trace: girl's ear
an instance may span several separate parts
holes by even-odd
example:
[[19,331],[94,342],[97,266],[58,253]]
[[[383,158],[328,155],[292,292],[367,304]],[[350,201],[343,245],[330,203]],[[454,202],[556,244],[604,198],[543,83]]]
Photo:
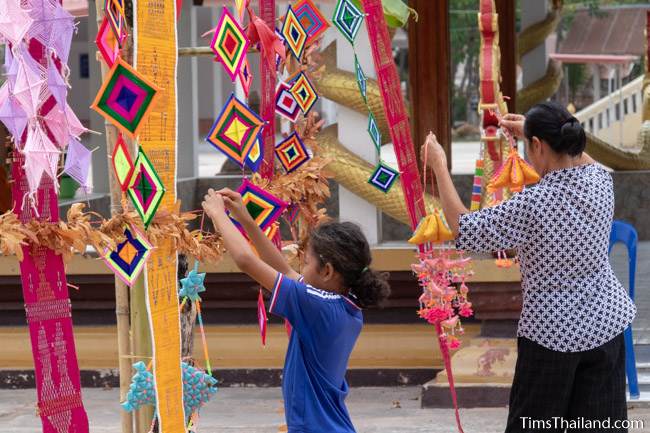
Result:
[[331,281],[334,277],[335,271],[331,263],[327,262],[321,269],[321,276],[325,282],[327,282]]

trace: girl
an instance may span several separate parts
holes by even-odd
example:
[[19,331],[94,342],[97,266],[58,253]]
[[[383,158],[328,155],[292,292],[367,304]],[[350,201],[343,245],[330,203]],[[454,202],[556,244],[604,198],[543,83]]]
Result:
[[[278,250],[259,228],[248,213],[239,194],[227,189],[216,192],[210,189],[203,203],[203,208],[221,234],[226,247],[238,267],[272,293],[269,311],[288,320],[293,327],[286,356],[283,377],[283,392],[288,433],[349,433],[355,431],[344,402],[349,390],[345,377],[348,361],[363,324],[362,308],[381,304],[390,293],[386,275],[370,270],[371,257],[369,246],[359,227],[351,223],[324,223],[315,229],[308,240],[302,277],[292,269]],[[226,214],[227,209],[246,231],[259,256],[255,255],[246,240]]]
[[[500,205],[470,214],[461,202],[450,177],[444,151],[431,133],[421,151],[428,156],[427,164],[435,172],[445,216],[455,234],[457,249],[484,252],[516,249],[520,260],[523,294],[523,307],[518,328],[518,356],[510,398],[510,405],[506,433],[531,431],[562,432],[571,420],[610,420],[611,424],[627,418],[624,359],[625,355],[623,331],[633,320],[636,309],[612,271],[608,257],[608,245],[614,206],[612,177],[585,153],[586,136],[578,120],[557,104],[546,102],[535,106],[525,115],[507,115],[500,124],[518,137],[523,137],[530,162],[543,178],[537,185],[526,189]],[[608,432],[628,430],[612,428]],[[595,427],[591,432],[606,431]]]

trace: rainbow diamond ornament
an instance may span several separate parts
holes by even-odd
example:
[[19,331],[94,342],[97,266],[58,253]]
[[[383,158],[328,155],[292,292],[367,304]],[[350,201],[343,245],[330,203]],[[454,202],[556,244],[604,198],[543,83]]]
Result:
[[394,184],[400,174],[395,170],[384,163],[380,162],[371,176],[368,182],[375,187],[385,193],[389,191]]
[[242,28],[226,7],[224,6],[220,20],[217,26],[212,40],[210,46],[214,52],[233,82],[234,82],[245,59],[250,43],[245,34]]
[[318,100],[318,95],[315,90],[315,89],[304,72],[300,72],[293,82],[290,91],[303,113],[307,114]]
[[114,172],[122,191],[126,192],[128,190],[129,182],[135,168],[133,161],[124,141],[123,136],[119,134],[115,147],[112,154],[111,162]]
[[122,47],[127,37],[125,13],[123,0],[105,0],[104,7],[105,17],[109,23],[111,29],[120,48]]
[[298,59],[300,59],[304,51],[308,35],[298,19],[292,7],[289,5],[284,21],[282,29],[282,34],[287,45],[294,56]]
[[105,251],[103,258],[108,267],[127,285],[131,286],[143,269],[150,254],[152,246],[142,233],[133,227],[128,227],[123,231],[126,238],[122,243],[118,244],[114,251],[109,250]]
[[296,16],[301,25],[307,33],[308,36],[306,44],[310,44],[327,30],[329,26],[329,24],[326,19],[320,11],[315,5],[312,0],[299,0],[293,7]]
[[367,104],[367,79],[363,70],[362,69],[357,57],[355,53],[355,73],[358,86],[365,103]]
[[245,97],[248,98],[253,79],[253,76],[251,72],[249,63],[247,58],[245,58],[243,63],[241,67],[238,72],[238,78],[244,92]]
[[280,82],[276,89],[276,107],[275,112],[291,122],[295,122],[300,114],[300,107],[291,93],[291,85],[284,82]]
[[277,221],[288,205],[283,201],[249,181],[246,178],[238,190],[242,198],[242,200],[250,215],[263,232],[267,230],[273,223]]
[[258,171],[263,161],[263,153],[259,138],[257,139],[246,158],[245,163],[246,165],[251,171],[256,172]]
[[370,111],[368,118],[368,132],[378,152],[382,151],[381,150],[381,133],[378,127],[376,119],[373,113]]
[[118,57],[110,71],[107,78],[100,89],[91,107],[114,125],[121,131],[132,138],[136,137],[139,129],[148,115],[156,100],[159,90],[156,86],[140,74],[128,64]]
[[120,47],[106,17],[104,17],[101,24],[95,41],[102,58],[110,69],[119,55]]
[[309,160],[310,156],[303,142],[298,134],[295,132],[288,137],[276,146],[275,151],[277,157],[288,174],[291,173]]
[[244,166],[246,158],[257,140],[264,125],[264,121],[243,102],[232,93],[211,129],[206,139],[211,144],[235,162],[241,167]]
[[352,45],[353,44],[364,20],[364,13],[350,0],[338,0],[332,21],[333,23]]
[[134,171],[130,180],[127,192],[134,206],[144,223],[145,229],[149,226],[160,204],[165,193],[165,188],[153,165],[141,147],[135,163]]

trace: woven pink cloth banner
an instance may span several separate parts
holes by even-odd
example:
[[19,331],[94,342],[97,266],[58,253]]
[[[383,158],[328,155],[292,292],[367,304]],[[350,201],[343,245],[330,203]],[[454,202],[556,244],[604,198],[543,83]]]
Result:
[[[44,433],[89,433],[88,417],[82,404],[80,375],[76,353],[71,316],[71,308],[63,261],[61,256],[48,249],[31,245],[23,247],[24,258],[20,265],[21,277],[26,315],[30,333],[38,398],[38,413],[41,418]],[[14,152],[12,165],[14,212],[20,216],[21,221],[26,222],[34,218],[31,206],[21,206],[24,196],[29,191],[23,167],[24,159],[18,152]],[[43,181],[37,192],[37,209],[40,220],[58,221],[58,202],[53,183],[47,176],[43,176]],[[44,62],[45,48],[38,42],[32,39],[29,51],[37,61]],[[55,105],[47,102],[41,106],[41,115],[46,117],[47,111]]]
[[[420,179],[414,146],[411,135],[408,116],[401,90],[400,81],[392,55],[392,46],[383,11],[381,0],[363,0],[363,4],[366,14],[366,22],[375,68],[384,106],[386,116],[399,167],[401,185],[403,190],[410,219],[412,229],[415,230],[419,222],[426,214],[422,184]],[[441,337],[442,331],[441,325],[438,323],[435,328],[439,338],[439,345],[449,380],[450,391],[454,406],[458,430],[463,433],[460,421],[449,350]]]
[[[268,62],[261,60],[260,65],[261,93],[260,113],[266,124],[262,130],[261,139],[261,145],[263,152],[263,161],[259,171],[260,175],[266,179],[272,178],[274,170],[275,146],[275,99],[276,73],[270,69]],[[276,4],[275,0],[259,0],[259,16],[272,30],[275,29],[275,8]]]

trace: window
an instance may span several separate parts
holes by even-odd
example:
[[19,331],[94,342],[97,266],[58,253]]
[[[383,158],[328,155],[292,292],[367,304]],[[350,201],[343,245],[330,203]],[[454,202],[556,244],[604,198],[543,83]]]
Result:
[[615,121],[620,121],[621,116],[620,109],[620,103],[616,103],[615,106]]
[[593,133],[594,131],[594,117],[590,118],[588,122],[589,126],[589,131]]
[[79,74],[80,78],[84,79],[88,79],[89,77],[89,57],[88,53],[81,53],[79,59]]
[[598,114],[598,128],[599,130],[603,128],[603,117],[602,112]]
[[637,94],[633,94],[632,97],[632,110],[635,114],[637,111]]
[[623,114],[626,115],[627,115],[629,111],[628,106],[628,98],[625,98],[623,101]]

